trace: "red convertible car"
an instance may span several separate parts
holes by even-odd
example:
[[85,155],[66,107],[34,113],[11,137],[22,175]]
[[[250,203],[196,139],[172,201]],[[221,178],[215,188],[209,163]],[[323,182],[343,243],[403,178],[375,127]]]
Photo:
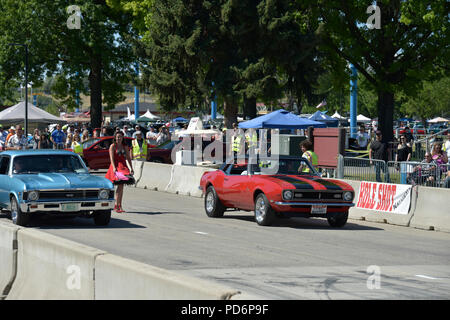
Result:
[[349,208],[353,206],[354,192],[353,188],[348,184],[339,180],[331,179],[322,179],[317,172],[305,158],[281,156],[279,159],[259,159],[242,164],[223,164],[218,170],[204,173],[200,182],[200,186],[205,196],[204,204],[207,217],[222,217],[226,209],[235,209],[247,211],[254,211],[257,224],[265,226],[271,225],[277,217],[289,217],[293,216],[308,217],[326,217],[331,227],[343,227],[347,221]]
[[[109,148],[113,140],[113,136],[104,136],[106,137],[93,138],[82,143],[83,149],[83,154],[82,158],[88,167],[93,170],[102,169],[108,169],[110,164],[109,152]],[[152,145],[148,145],[147,160],[148,161],[172,164],[171,155],[172,149],[179,141],[167,141],[158,146]],[[131,142],[134,138],[125,137],[125,141],[131,148]],[[71,151],[73,149],[65,149]]]

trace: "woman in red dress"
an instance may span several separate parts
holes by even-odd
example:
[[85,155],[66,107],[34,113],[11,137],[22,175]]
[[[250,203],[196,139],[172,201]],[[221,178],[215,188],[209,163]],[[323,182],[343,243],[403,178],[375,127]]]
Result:
[[[127,184],[134,184],[134,179],[125,180],[121,180],[117,177],[116,172],[125,176],[133,175],[134,173],[132,166],[132,163],[130,155],[130,151],[128,147],[125,143],[123,132],[119,131],[115,133],[113,141],[109,149],[110,160],[111,162],[110,166],[105,176],[108,179],[113,182],[114,185],[117,185],[116,197],[116,201],[114,210],[119,213],[124,211],[122,207],[122,201],[124,185]],[[127,166],[127,160],[130,168],[130,170]]]

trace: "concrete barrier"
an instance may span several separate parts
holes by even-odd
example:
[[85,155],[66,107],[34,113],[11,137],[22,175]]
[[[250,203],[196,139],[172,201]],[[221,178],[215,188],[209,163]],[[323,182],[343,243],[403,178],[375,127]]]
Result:
[[97,257],[95,265],[95,295],[96,299],[105,300],[130,300],[134,299],[139,300],[206,300],[229,299],[239,294],[239,291],[201,279],[193,278],[170,271],[110,254],[108,254]]
[[11,290],[6,299],[43,299],[47,300],[56,299],[60,300],[69,299],[94,299],[94,266],[95,258],[105,252],[36,230],[30,229],[19,229],[17,234],[18,248],[18,257],[17,274]]
[[[165,191],[167,186],[171,180],[172,172],[172,165],[164,164],[149,162],[144,162],[142,168],[142,174],[140,171],[139,176],[140,178],[137,182],[135,186],[137,187],[160,191]],[[138,166],[142,165],[141,162]],[[136,172],[134,176],[137,176]]]
[[202,197],[202,191],[198,188],[200,184],[200,180],[204,172],[213,171],[217,169],[210,168],[191,166],[173,165],[172,172],[172,178],[169,183],[166,189],[167,192],[180,194],[198,197]]
[[0,290],[0,299],[3,299],[8,293],[15,278],[16,273],[17,259],[17,233],[20,228],[0,221]]
[[[416,201],[417,195],[413,187],[411,198],[411,205],[408,214],[399,214],[381,211],[371,210],[362,209],[355,207],[350,208],[349,213],[349,218],[359,220],[364,220],[372,222],[385,223],[391,224],[393,225],[408,226],[410,225],[413,214],[414,205]],[[355,204],[358,203],[359,189],[360,189],[361,181],[341,180],[349,184],[354,188],[355,192]]]
[[437,188],[418,186],[417,193],[417,199],[410,226],[413,227],[423,229],[450,232],[450,189],[444,188]]

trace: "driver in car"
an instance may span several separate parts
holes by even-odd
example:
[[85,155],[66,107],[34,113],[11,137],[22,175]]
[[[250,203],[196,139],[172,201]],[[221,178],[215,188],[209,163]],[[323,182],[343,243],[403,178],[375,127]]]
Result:
[[13,173],[19,174],[25,171],[25,164],[23,159],[19,158],[18,158],[14,160]]

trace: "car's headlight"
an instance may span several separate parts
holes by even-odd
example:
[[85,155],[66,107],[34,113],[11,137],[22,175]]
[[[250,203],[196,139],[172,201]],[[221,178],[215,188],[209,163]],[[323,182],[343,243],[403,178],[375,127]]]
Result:
[[108,199],[109,197],[109,190],[103,189],[99,191],[99,198],[102,199]]
[[283,199],[288,200],[292,200],[293,198],[293,192],[290,190],[284,190],[282,196],[283,194]]
[[39,199],[39,192],[37,191],[31,191],[29,192],[28,193],[28,198],[26,198],[30,201],[35,201]]
[[353,193],[348,191],[346,192],[344,192],[343,197],[345,201],[349,201],[353,200]]

